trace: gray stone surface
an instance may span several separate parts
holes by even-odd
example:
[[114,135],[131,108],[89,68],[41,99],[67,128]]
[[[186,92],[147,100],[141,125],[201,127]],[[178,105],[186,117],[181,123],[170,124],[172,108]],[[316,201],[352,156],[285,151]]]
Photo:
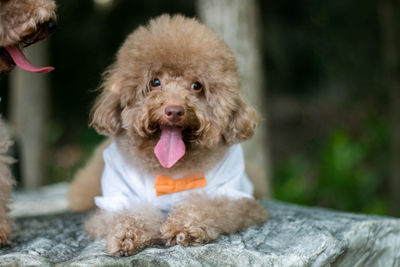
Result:
[[235,235],[219,237],[215,242],[198,247],[187,248],[178,246],[168,248],[161,246],[149,248],[134,256],[121,258],[107,255],[104,250],[104,241],[91,241],[81,229],[83,220],[88,213],[67,213],[17,218],[16,229],[12,246],[0,250],[0,266],[10,265],[65,266],[94,266],[111,265],[126,266],[130,265],[139,266],[352,266],[400,266],[400,219],[361,215],[333,211],[325,209],[304,207],[273,201],[266,201],[262,203],[269,208],[270,220],[263,225],[253,227]]
[[51,184],[53,185],[44,186],[38,189],[22,190],[17,190],[12,192],[12,201],[10,207],[11,211],[9,216],[15,217],[41,215],[56,213],[66,212],[68,208],[68,204],[67,195],[69,188],[69,184],[64,182],[65,183]]

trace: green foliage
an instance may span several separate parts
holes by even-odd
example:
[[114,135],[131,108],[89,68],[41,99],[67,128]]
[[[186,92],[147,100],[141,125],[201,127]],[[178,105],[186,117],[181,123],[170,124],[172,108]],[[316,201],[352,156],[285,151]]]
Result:
[[375,92],[381,81],[378,67],[381,61],[381,38],[379,17],[377,13],[379,4],[376,0],[354,1],[323,1],[313,0],[297,1],[283,0],[281,1],[259,1],[262,11],[264,46],[264,55],[266,64],[269,84],[268,90],[276,90],[282,92],[286,92],[300,96],[311,94],[327,89],[326,85],[339,82],[347,86],[346,91],[349,95],[356,97],[362,97],[366,90]]
[[386,151],[389,140],[386,125],[376,119],[368,119],[362,136],[356,138],[351,136],[347,130],[334,130],[326,142],[319,146],[316,159],[312,160],[303,155],[295,155],[277,167],[274,173],[273,181],[274,189],[274,197],[283,200],[302,204],[323,206],[338,209],[357,212],[381,214],[388,214],[388,200],[384,193],[385,181],[387,174],[384,167],[388,157]]

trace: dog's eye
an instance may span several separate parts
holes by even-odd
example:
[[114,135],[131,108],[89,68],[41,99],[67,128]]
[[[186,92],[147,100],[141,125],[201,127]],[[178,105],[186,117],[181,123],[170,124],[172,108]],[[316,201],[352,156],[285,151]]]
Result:
[[197,92],[200,92],[201,91],[203,87],[201,83],[197,82],[195,82],[191,84],[191,89]]
[[152,82],[151,80],[149,84],[151,89],[153,89],[161,86],[161,81],[157,78],[155,79],[152,80]]

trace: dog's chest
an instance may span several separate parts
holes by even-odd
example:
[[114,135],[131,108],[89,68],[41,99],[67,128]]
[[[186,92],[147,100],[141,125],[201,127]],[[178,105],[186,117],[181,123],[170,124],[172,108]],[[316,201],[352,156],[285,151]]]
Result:
[[253,188],[245,173],[245,169],[243,155],[240,145],[235,145],[231,147],[221,161],[216,164],[212,169],[204,173],[193,173],[186,177],[179,176],[173,177],[161,173],[147,172],[126,160],[118,147],[116,143],[112,143],[104,152],[104,158],[105,166],[102,178],[102,186],[103,196],[95,199],[96,205],[103,209],[111,211],[116,211],[124,209],[131,209],[146,204],[151,204],[166,212],[176,205],[183,202],[193,194],[206,194],[211,197],[222,196],[233,198],[247,197],[252,198]]

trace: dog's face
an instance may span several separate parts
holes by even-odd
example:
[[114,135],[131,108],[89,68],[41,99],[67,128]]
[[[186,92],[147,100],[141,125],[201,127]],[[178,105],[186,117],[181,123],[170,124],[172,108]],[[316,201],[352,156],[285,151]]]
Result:
[[40,69],[35,69],[35,67],[25,60],[22,54],[21,49],[43,39],[47,38],[51,33],[55,31],[56,23],[56,19],[55,10],[56,6],[54,2],[50,0],[0,0],[0,72],[7,72],[12,70],[16,64],[28,70],[40,72]]
[[101,92],[92,111],[92,124],[99,133],[111,136],[124,135],[135,141],[140,140],[143,147],[152,146],[161,165],[166,168],[171,167],[186,153],[199,148],[212,148],[222,142],[228,145],[246,140],[252,136],[257,123],[257,116],[253,108],[246,103],[241,94],[236,64],[233,54],[224,42],[211,30],[195,20],[178,16],[170,17],[165,15],[149,22],[148,27],[140,27],[129,36],[119,51],[115,62],[106,73]]

